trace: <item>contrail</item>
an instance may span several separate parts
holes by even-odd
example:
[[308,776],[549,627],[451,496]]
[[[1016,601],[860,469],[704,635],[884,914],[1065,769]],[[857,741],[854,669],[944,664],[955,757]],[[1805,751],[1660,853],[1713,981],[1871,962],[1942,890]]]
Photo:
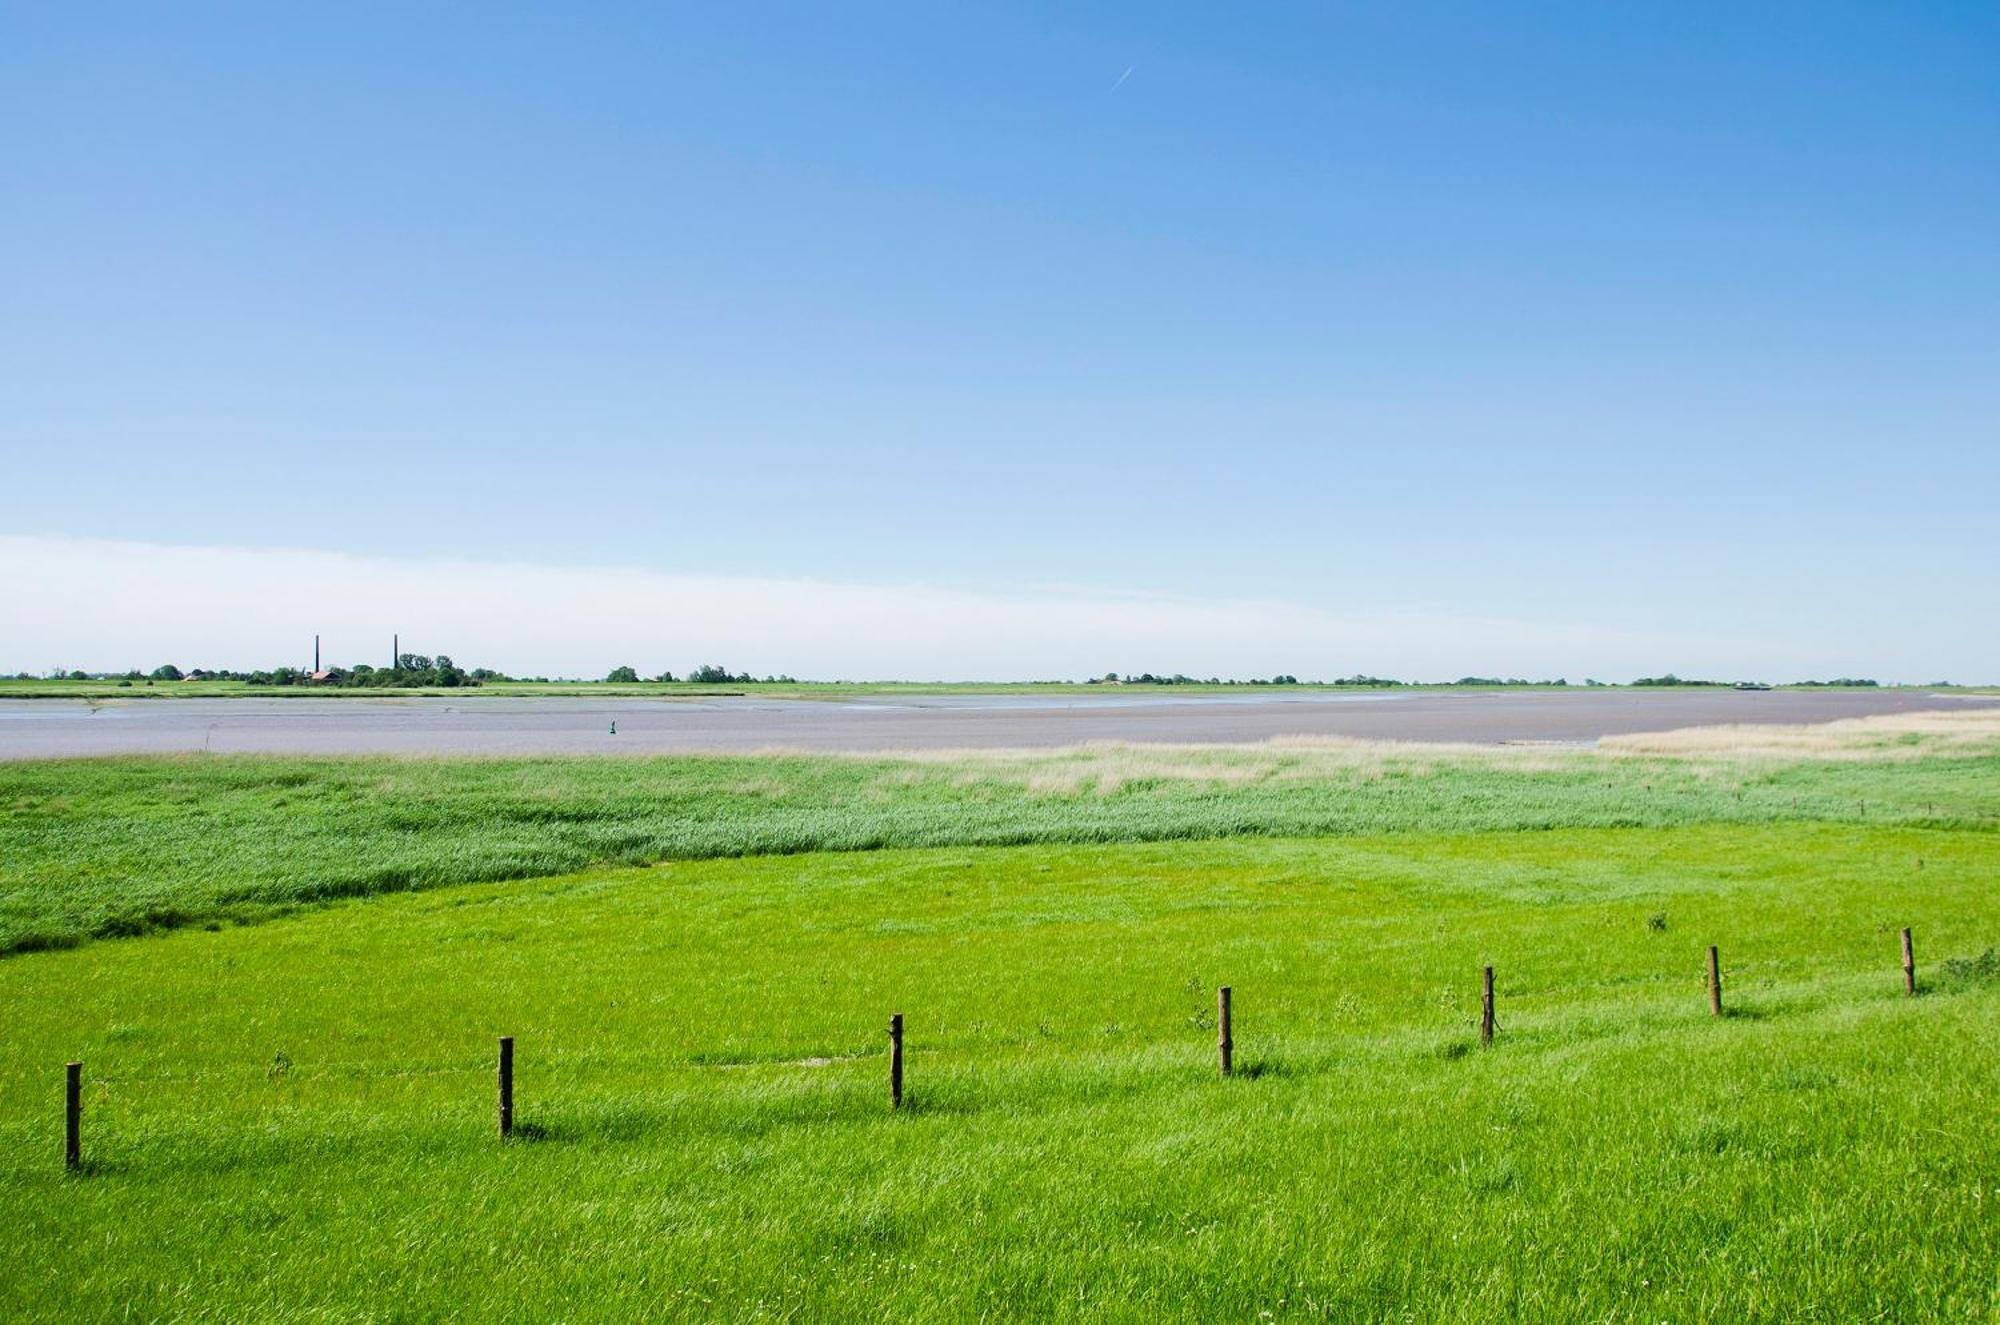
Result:
[[1128,67],[1114,84],[1110,90],[1114,92],[1119,89],[1131,75],[1135,67]]

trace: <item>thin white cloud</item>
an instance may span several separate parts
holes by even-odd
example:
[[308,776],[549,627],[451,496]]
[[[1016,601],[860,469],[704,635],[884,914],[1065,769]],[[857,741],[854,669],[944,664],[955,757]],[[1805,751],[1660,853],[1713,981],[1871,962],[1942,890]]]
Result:
[[1114,92],[1121,88],[1130,77],[1134,71],[1134,67],[1128,67],[1113,84],[1109,91]]
[[307,661],[317,632],[330,662],[385,661],[395,631],[406,649],[525,675],[601,675],[613,665],[680,672],[701,662],[805,678],[1010,679],[1078,678],[1109,671],[1176,670],[1196,675],[1333,677],[1361,672],[1415,679],[1446,679],[1466,673],[1619,678],[1660,670],[1791,677],[1785,654],[1726,639],[1417,611],[1347,613],[1255,598],[1211,599],[1058,587],[999,593],[919,584],[887,585],[370,556],[313,550],[175,546],[38,536],[0,536],[0,670],[113,669],[160,664],[266,667]]

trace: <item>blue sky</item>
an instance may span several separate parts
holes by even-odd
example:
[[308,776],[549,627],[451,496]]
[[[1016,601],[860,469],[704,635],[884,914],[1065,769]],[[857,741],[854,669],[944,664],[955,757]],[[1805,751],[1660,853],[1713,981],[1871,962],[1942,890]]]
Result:
[[[918,664],[963,675],[1060,675],[1102,652],[1104,668],[1422,672],[1683,670],[2000,680],[2000,435],[2000,11],[1988,6],[1686,6],[938,7],[0,6],[0,534],[16,536],[0,593],[0,666],[122,665],[135,620],[112,580],[66,581],[60,538],[144,545],[355,554],[383,577],[435,578],[442,562],[684,577],[979,596],[1106,595],[1190,605],[1183,633],[980,639],[976,628]],[[865,665],[833,631],[743,641],[692,615],[660,649],[676,669],[728,644],[771,651],[735,664],[809,675]],[[559,649],[497,628],[470,641],[500,666],[582,671],[621,651],[615,620]],[[1325,626],[1218,640],[1205,607],[1256,601]],[[177,617],[206,626],[244,606],[213,582],[184,586]],[[1415,653],[1325,622],[1424,621]],[[925,599],[913,595],[862,628],[921,640]],[[73,619],[22,606],[32,576],[75,602]],[[231,647],[297,651],[249,633]]]

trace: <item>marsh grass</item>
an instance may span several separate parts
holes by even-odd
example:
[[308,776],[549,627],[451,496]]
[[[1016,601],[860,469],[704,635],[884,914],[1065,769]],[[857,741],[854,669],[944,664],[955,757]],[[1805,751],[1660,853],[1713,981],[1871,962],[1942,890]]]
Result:
[[1664,732],[1611,735],[1599,740],[1598,749],[1609,754],[1768,761],[1813,760],[1894,761],[1990,754],[2000,740],[2000,710],[1972,709],[1963,711],[1929,710],[1803,725],[1715,725]]
[[[1784,737],[1753,736],[1675,756],[1295,740],[1254,746],[1090,746],[1059,750],[860,757],[787,755],[596,760],[328,759],[188,756],[0,764],[0,955],[220,921],[248,923],[340,899],[474,882],[557,875],[597,865],[891,847],[1159,841],[1221,838],[1802,822],[2000,827],[2000,715],[1974,712],[1864,720],[1782,757],[1770,752]],[[1895,757],[1848,758],[1885,745]]]

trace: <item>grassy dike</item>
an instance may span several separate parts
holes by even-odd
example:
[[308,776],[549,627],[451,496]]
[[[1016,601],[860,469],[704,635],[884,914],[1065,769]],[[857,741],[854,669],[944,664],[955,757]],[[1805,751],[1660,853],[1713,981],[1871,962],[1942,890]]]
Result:
[[[1091,1319],[1119,1320],[1956,1321],[1996,1319],[2000,990],[1974,955],[2000,934],[2000,836],[1943,827],[1716,823],[1666,827],[903,850],[673,863],[340,903],[275,924],[109,942],[0,960],[0,1316],[10,1320]],[[86,1170],[60,1168],[60,1065],[86,1061]],[[517,1035],[520,1138],[493,1139],[493,1036]],[[883,1026],[891,1010],[909,1018],[909,1108],[887,1110]],[[1236,990],[1237,1077],[1214,1076],[1214,987]],[[1498,966],[1501,1036],[1490,1051],[1475,1043],[1478,966]],[[1721,943],[1730,1016],[1709,1018],[1699,976],[1706,943]],[[1914,925],[1926,990],[1902,997],[1895,930]]]

